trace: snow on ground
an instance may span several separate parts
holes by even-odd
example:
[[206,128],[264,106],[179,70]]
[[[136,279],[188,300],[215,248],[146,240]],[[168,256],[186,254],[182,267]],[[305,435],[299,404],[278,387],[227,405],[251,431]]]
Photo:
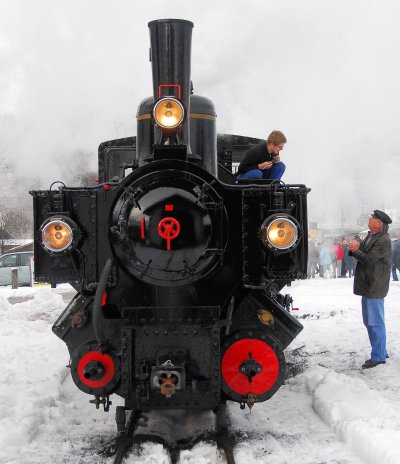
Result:
[[[389,358],[387,364],[363,371],[360,366],[369,356],[369,346],[366,332],[361,319],[360,298],[352,295],[352,279],[315,279],[294,283],[282,292],[292,294],[297,311],[293,313],[304,325],[304,330],[286,351],[289,379],[270,401],[254,406],[251,414],[234,403],[228,404],[233,433],[239,438],[234,454],[238,463],[255,464],[394,464],[400,463],[400,282],[391,282],[389,294],[385,301]],[[66,284],[55,289],[47,287],[13,289],[0,286],[0,464],[68,463],[111,464],[112,459],[101,453],[112,443],[115,436],[114,408],[123,401],[114,396],[110,414],[99,411],[87,401],[91,399],[75,387],[67,370],[68,353],[64,344],[50,332],[52,324],[64,308],[66,296],[73,292]],[[155,413],[148,415],[147,430],[168,438],[172,433],[175,437],[194,436],[214,428],[214,418],[211,412],[192,415],[184,411],[167,414]],[[202,441],[180,454],[180,464],[215,464],[224,461],[214,442]],[[126,464],[169,464],[168,455],[161,445],[148,442],[140,449],[134,449],[126,460]]]

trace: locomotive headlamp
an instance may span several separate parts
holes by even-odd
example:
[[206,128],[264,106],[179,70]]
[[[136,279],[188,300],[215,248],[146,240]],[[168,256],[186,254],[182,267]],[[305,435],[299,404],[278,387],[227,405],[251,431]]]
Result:
[[272,218],[268,218],[263,224],[261,228],[261,235],[260,237],[264,244],[275,251],[287,251],[293,248],[297,245],[299,236],[298,226],[293,218],[290,218],[286,216],[275,216]]
[[161,99],[157,101],[153,109],[153,116],[156,123],[161,129],[169,130],[178,128],[183,122],[185,113],[183,105],[176,99],[171,97],[167,97]]
[[78,241],[80,235],[78,227],[71,219],[62,217],[52,217],[45,221],[40,228],[41,239],[41,243],[45,250],[52,254],[55,253],[65,253],[71,251],[74,249]]

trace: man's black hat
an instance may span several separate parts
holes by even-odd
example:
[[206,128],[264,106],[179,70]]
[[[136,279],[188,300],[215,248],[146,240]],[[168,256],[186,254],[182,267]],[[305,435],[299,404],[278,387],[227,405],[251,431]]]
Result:
[[380,220],[381,221],[386,224],[391,224],[392,222],[391,218],[384,212],[379,210],[374,210],[372,217],[373,217]]

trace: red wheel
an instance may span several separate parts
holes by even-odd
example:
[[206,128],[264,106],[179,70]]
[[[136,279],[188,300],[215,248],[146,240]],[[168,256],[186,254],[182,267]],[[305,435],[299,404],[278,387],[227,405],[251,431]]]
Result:
[[170,250],[170,244],[171,240],[175,239],[180,233],[180,224],[176,218],[170,217],[165,217],[159,222],[158,227],[158,232],[161,238],[165,239],[167,242],[167,250]]

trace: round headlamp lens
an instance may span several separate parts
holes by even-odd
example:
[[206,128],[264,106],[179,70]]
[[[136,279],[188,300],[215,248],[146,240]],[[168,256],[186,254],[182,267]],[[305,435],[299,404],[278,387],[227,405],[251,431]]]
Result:
[[173,129],[178,127],[182,124],[184,117],[184,109],[182,104],[178,100],[171,98],[163,98],[156,103],[153,110],[153,116],[156,123],[161,129]]
[[262,228],[262,232],[261,237],[263,241],[266,245],[279,250],[285,250],[291,248],[296,242],[298,238],[298,228],[294,222],[288,218],[284,217],[280,217],[273,220]]
[[52,220],[45,225],[42,229],[42,235],[41,237],[43,246],[47,249],[52,252],[60,252],[65,250],[70,247],[74,239],[73,231],[69,224],[63,221],[59,220]]

